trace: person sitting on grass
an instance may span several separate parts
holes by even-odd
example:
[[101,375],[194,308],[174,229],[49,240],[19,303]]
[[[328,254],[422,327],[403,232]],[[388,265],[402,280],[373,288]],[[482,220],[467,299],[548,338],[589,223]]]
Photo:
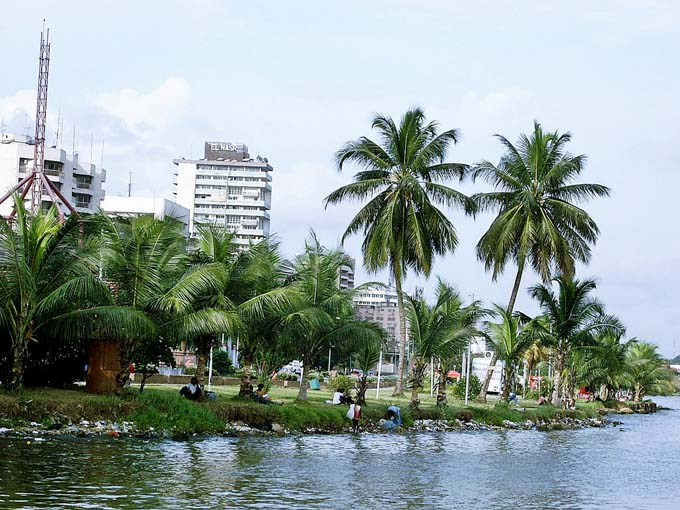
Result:
[[338,388],[334,393],[332,399],[333,400],[326,400],[326,404],[339,405],[345,403],[346,398],[344,394],[345,390],[341,388]]
[[541,395],[538,400],[538,404],[539,406],[544,405],[548,405],[548,402],[545,396]]
[[261,400],[267,401],[271,400],[270,396],[266,392],[264,388],[264,384],[263,383],[259,383],[255,392],[255,394],[259,396]]
[[189,383],[181,388],[179,394],[191,400],[196,401],[201,399],[203,393],[201,388],[196,377],[192,377]]
[[519,405],[519,399],[517,395],[513,392],[511,392],[508,397],[508,403],[514,403],[515,405]]

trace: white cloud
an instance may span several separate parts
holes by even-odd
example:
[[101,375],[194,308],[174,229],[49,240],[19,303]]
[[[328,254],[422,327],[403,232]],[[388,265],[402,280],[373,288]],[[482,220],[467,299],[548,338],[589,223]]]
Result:
[[31,90],[21,90],[12,95],[4,97],[0,97],[0,119],[2,119],[6,122],[10,122],[14,118],[19,115],[27,115],[32,119],[34,114],[36,101],[35,91]]
[[108,115],[120,120],[127,129],[134,135],[140,137],[153,137],[160,134],[182,116],[190,94],[190,86],[184,78],[171,77],[155,89],[145,94],[135,89],[129,88],[114,92],[100,94],[94,97],[93,104]]

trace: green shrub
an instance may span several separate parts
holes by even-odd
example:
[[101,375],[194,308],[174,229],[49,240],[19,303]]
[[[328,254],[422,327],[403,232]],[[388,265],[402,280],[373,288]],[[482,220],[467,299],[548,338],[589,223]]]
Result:
[[[481,390],[481,383],[476,375],[472,374],[470,378],[469,391],[468,395],[469,399],[475,399],[479,394]],[[465,399],[465,386],[466,380],[463,376],[458,383],[453,385],[452,392],[453,396],[460,399]]]
[[299,376],[295,374],[286,372],[281,372],[276,375],[276,379],[282,381],[297,381],[299,378]]
[[233,374],[235,371],[232,363],[231,358],[228,352],[222,349],[213,352],[213,372],[221,376],[225,376]]
[[347,376],[341,374],[330,380],[327,387],[334,392],[340,390],[347,392],[353,387],[353,381]]

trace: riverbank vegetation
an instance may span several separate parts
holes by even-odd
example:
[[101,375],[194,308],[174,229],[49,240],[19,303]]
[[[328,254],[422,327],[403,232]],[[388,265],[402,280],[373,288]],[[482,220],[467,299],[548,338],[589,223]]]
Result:
[[[416,107],[397,121],[377,114],[372,125],[379,135],[378,142],[364,136],[348,143],[336,153],[338,170],[353,164],[359,168],[352,182],[325,197],[325,206],[355,200],[362,205],[342,236],[363,235],[363,264],[371,271],[388,269],[396,285],[399,314],[398,365],[394,399],[411,387],[410,407],[417,416],[428,374],[438,371],[435,413],[451,414],[449,368],[461,365],[461,355],[471,340],[478,337],[495,346],[492,362],[504,361],[505,384],[500,399],[507,401],[511,393],[532,389],[517,385],[526,361],[526,377],[536,375],[540,391],[555,405],[549,413],[569,404],[582,388],[605,399],[628,392],[637,402],[650,393],[671,392],[674,379],[653,344],[626,337],[625,326],[596,297],[596,279],[576,276],[576,262],[587,263],[600,231],[582,204],[609,195],[607,186],[579,182],[587,157],[568,153],[569,133],[546,132],[538,123],[515,143],[499,135],[505,151],[497,165],[484,160],[475,164],[447,163],[447,150],[460,139],[457,129],[441,130]],[[308,381],[331,348],[339,359],[353,357],[364,375],[350,384],[370,414],[373,401],[366,399],[367,375],[388,340],[385,330],[354,317],[353,297],[375,282],[352,289],[338,289],[339,273],[354,262],[341,248],[325,248],[312,232],[299,255],[287,261],[274,237],[239,252],[232,241],[236,233],[223,225],[200,225],[194,238],[186,239],[178,222],[147,217],[114,218],[99,214],[60,221],[54,209],[31,214],[17,196],[15,220],[0,219],[0,379],[3,391],[20,391],[23,386],[63,387],[84,377],[89,352],[109,346],[115,373],[112,386],[97,386],[94,374],[99,367],[89,366],[88,389],[118,394],[95,402],[119,406],[124,416],[147,424],[192,408],[163,401],[154,391],[147,396],[127,396],[131,363],[136,363],[144,377],[156,372],[161,363],[172,364],[170,348],[181,346],[196,350],[198,378],[203,378],[209,353],[230,338],[239,344],[241,371],[240,398],[249,395],[253,376],[267,386],[272,373],[293,358],[303,360],[297,402],[309,401]],[[497,214],[477,246],[477,255],[494,280],[511,265],[517,270],[507,306],[464,300],[453,285],[438,278],[432,300],[426,292],[408,296],[401,289],[407,274],[430,276],[437,257],[453,251],[459,242],[448,208],[467,214],[490,212]],[[524,274],[533,269],[543,282],[528,290],[542,312],[533,318],[514,309]],[[448,185],[452,179],[483,179],[495,189],[468,197]],[[202,408],[216,416],[239,409],[258,408],[241,401],[228,405],[221,401]],[[261,411],[280,415],[286,425],[299,419],[285,406]],[[337,410],[324,407],[308,411],[333,422]],[[486,401],[491,369],[476,395],[480,405]],[[20,401],[10,393],[4,402]],[[218,423],[206,414],[204,424]],[[317,381],[331,375],[316,372]]]
[[[262,431],[335,433],[349,431],[351,424],[346,418],[347,406],[327,405],[324,400],[330,397],[330,392],[317,392],[307,403],[296,400],[297,391],[278,387],[272,394],[274,399],[283,405],[266,405],[238,398],[238,386],[218,388],[218,395],[216,401],[194,402],[178,397],[178,387],[152,387],[143,393],[132,393],[124,395],[93,395],[80,390],[58,390],[54,389],[26,390],[0,396],[0,427],[41,429],[66,434],[93,433],[105,434],[115,432],[123,434],[172,436],[229,434],[246,427]],[[380,431],[380,422],[388,405],[402,405],[405,431],[424,421],[450,422],[454,426],[472,422],[478,425],[513,428],[513,424],[524,424],[529,420],[536,426],[552,425],[564,419],[585,420],[599,418],[599,405],[583,403],[575,410],[567,410],[525,402],[514,408],[504,404],[473,404],[464,406],[462,401],[455,400],[447,407],[437,406],[435,398],[424,398],[422,407],[416,410],[408,407],[408,399],[388,398],[377,400],[369,395],[361,423],[363,430]]]

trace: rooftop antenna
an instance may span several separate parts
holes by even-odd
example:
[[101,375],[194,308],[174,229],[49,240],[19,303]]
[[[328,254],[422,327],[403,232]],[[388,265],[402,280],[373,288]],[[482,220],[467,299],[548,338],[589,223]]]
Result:
[[131,197],[132,185],[132,173],[130,170],[129,174],[128,185],[128,197]]
[[91,164],[93,164],[93,134],[91,134],[90,155],[89,162]]
[[5,135],[5,122],[4,117],[3,117],[0,122],[0,135],[3,136]]
[[56,149],[59,145],[60,130],[61,118],[61,108],[60,106],[58,113],[57,123],[56,127],[55,136],[55,141],[53,145]]
[[[64,212],[60,206],[60,202],[73,213],[77,216],[76,210],[63,195],[54,183],[44,175],[45,138],[50,52],[49,29],[45,30],[45,22],[43,19],[43,29],[41,33],[36,111],[33,170],[0,199],[0,204],[6,201],[12,194],[21,189],[20,200],[24,200],[30,191],[31,194],[31,210],[34,215],[42,208],[42,196],[44,191],[59,211],[59,218],[63,223],[64,217]],[[16,214],[16,208],[10,213],[10,219]]]
[[102,139],[101,146],[101,158],[100,169],[103,169],[104,165],[104,139]]

